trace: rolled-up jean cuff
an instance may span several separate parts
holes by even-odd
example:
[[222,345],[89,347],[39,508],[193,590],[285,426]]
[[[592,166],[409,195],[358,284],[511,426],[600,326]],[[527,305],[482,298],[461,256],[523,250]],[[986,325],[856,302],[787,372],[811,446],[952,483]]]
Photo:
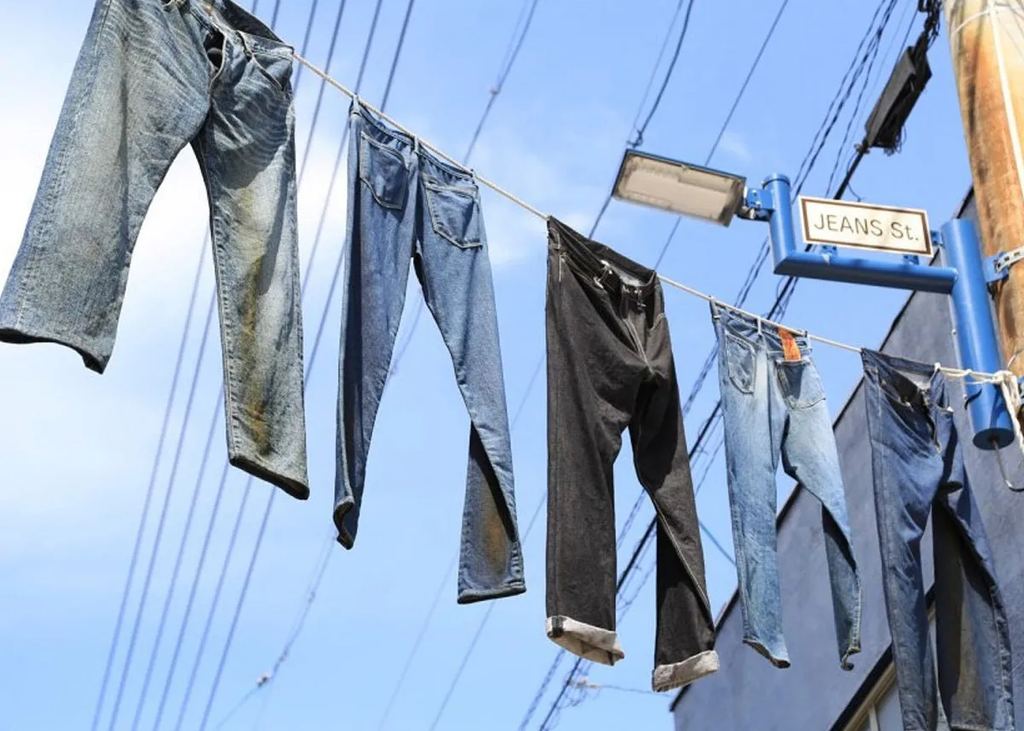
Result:
[[616,632],[584,623],[565,616],[547,617],[546,632],[549,638],[570,652],[585,659],[607,665],[611,665],[624,658],[624,653],[619,643]]
[[670,665],[660,665],[655,668],[652,677],[652,686],[654,691],[661,692],[685,686],[705,676],[716,672],[719,668],[719,659],[716,650],[709,650],[700,653],[681,662]]
[[337,542],[341,544],[344,548],[349,549],[353,548],[355,536],[349,531],[344,524],[344,518],[354,506],[354,498],[347,497],[338,502],[335,507],[333,513],[333,520],[338,531]]

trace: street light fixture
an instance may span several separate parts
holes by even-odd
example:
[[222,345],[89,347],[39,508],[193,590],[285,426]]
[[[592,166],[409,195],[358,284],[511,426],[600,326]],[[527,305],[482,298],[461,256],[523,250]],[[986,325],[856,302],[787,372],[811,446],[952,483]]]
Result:
[[744,198],[746,178],[634,150],[627,150],[621,164],[613,191],[616,198],[728,226],[739,210]]

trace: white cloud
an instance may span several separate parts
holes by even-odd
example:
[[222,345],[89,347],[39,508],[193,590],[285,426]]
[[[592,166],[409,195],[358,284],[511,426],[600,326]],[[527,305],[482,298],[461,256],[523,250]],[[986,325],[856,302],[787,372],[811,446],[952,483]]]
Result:
[[729,155],[738,161],[748,163],[754,158],[744,138],[739,133],[727,130],[723,134],[718,148],[724,153]]

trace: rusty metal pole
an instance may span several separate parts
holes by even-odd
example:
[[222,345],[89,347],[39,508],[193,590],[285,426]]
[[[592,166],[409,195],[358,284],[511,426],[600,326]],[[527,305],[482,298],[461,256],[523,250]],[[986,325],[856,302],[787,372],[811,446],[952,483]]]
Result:
[[[1022,125],[1024,121],[1024,6],[1014,0],[944,0],[943,5],[972,175],[984,256],[990,256],[1024,247],[1024,152],[1022,148]],[[1009,269],[1009,275],[996,285],[995,308],[1005,361],[1018,376],[1024,375],[1024,261]]]

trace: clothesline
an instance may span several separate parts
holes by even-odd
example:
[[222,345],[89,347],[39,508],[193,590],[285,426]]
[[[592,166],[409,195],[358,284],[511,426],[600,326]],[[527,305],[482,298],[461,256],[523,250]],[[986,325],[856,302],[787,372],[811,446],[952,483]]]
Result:
[[[524,209],[545,221],[550,217],[492,181],[480,175],[437,147],[424,140],[411,130],[364,100],[359,99],[359,103],[401,131],[419,140],[422,146],[460,168],[472,173],[475,179]],[[804,330],[797,330],[786,325],[769,320],[757,314],[719,300],[710,295],[671,279],[663,275],[656,274],[663,283],[709,302],[713,301],[720,306],[759,320],[764,323],[800,334],[810,340],[853,352],[860,353],[862,348],[812,334]],[[1001,384],[1006,380],[1007,371],[988,373],[947,367],[935,364],[946,375],[953,378],[972,379],[969,383],[981,385],[990,383]],[[352,99],[358,99],[356,93],[331,77],[324,71],[297,53],[293,53],[296,60],[333,87]]]

